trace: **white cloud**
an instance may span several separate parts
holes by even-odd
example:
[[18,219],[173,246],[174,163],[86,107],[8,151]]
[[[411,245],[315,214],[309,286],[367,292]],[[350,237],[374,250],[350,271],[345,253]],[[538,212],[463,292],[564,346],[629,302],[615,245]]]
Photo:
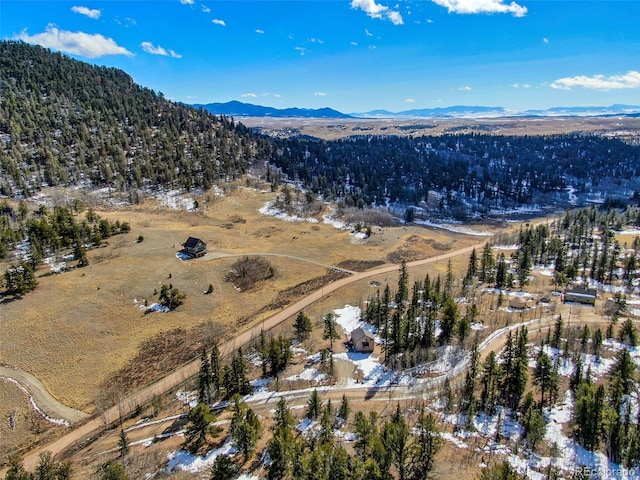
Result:
[[351,41],[350,44],[352,46],[358,46],[358,43],[354,41]]
[[313,37],[308,40],[313,43],[324,44],[324,41]]
[[224,20],[220,19],[213,19],[212,22],[214,24],[222,26],[226,26],[226,24]]
[[181,5],[182,4],[189,5],[193,5],[195,2],[195,0],[180,0]]
[[74,12],[88,17],[93,19],[97,19],[99,18],[101,14],[101,10],[97,9],[91,9],[87,7],[83,6],[74,6],[70,9]]
[[399,12],[392,10],[388,7],[377,3],[373,0],[351,0],[351,8],[363,10],[366,14],[372,18],[390,20],[395,25],[399,25],[403,24],[403,20],[402,16]]
[[510,4],[506,4],[501,0],[431,0],[436,4],[448,9],[449,13],[467,14],[496,13],[509,13],[516,17],[524,17],[527,13],[527,8],[518,4],[514,0]]
[[108,55],[120,55],[133,56],[133,53],[120,46],[112,39],[99,34],[89,34],[82,32],[73,32],[60,30],[54,25],[51,24],[46,27],[45,32],[33,35],[29,35],[25,29],[16,38],[25,42],[38,45],[65,53],[90,58],[96,58]]
[[415,103],[415,99],[411,98],[409,98],[405,99],[405,102],[408,103],[412,104]]
[[315,91],[317,92],[314,92],[314,96],[324,97],[327,96],[326,92],[319,91]]
[[258,96],[254,93],[250,92],[249,93],[245,93],[241,94],[241,97],[248,97],[255,98]]
[[172,50],[167,50],[160,46],[155,46],[150,42],[145,42],[140,43],[142,48],[146,53],[157,55],[166,56],[170,56],[174,58],[182,58],[182,55],[179,54]]
[[304,56],[307,51],[307,49],[303,47],[297,46],[293,48],[300,53],[300,55]]
[[204,13],[209,13],[211,12],[211,8],[210,8],[203,4],[201,4],[201,8]]
[[456,90],[461,91],[471,91],[472,89],[472,88],[468,86],[463,86],[465,87],[460,87]]
[[255,32],[256,33],[260,34],[264,34],[265,33],[264,30],[260,29],[256,29]]
[[134,19],[129,17],[125,17],[123,21],[119,18],[115,18],[113,22],[119,25],[123,25],[124,27],[135,26],[137,25],[137,21]]
[[516,89],[522,88],[525,89],[528,89],[532,88],[532,85],[528,84],[523,84],[515,83],[511,86]]
[[367,30],[369,29],[365,29],[365,35],[368,36],[372,37],[373,35],[372,33]]
[[588,89],[603,90],[626,89],[640,88],[640,72],[636,71],[630,71],[625,74],[621,75],[606,76],[602,75],[566,77],[553,81],[550,86],[555,89],[566,90],[572,90],[572,88],[579,87]]
[[550,43],[549,42],[548,38],[544,37],[546,38],[543,38],[543,42],[546,44]]
[[391,21],[394,25],[402,25],[403,23],[403,19],[400,13],[395,11],[390,11],[387,16]]

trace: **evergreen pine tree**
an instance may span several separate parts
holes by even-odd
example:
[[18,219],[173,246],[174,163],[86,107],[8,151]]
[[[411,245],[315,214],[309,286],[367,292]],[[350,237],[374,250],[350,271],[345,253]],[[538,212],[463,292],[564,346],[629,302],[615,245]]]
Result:
[[330,342],[330,351],[333,352],[333,340],[340,338],[336,321],[334,316],[331,312],[323,316],[324,328],[323,339],[328,339]]
[[221,454],[216,457],[211,469],[209,480],[228,480],[234,478],[238,473],[238,469],[229,456],[225,454]]
[[411,447],[411,456],[409,472],[407,478],[410,480],[423,480],[428,477],[429,473],[433,469],[435,456],[441,447],[443,442],[440,436],[437,426],[435,418],[432,414],[428,414],[423,406],[421,406],[417,422],[414,428],[414,441]]
[[203,348],[201,354],[201,364],[198,379],[198,401],[201,403],[208,404],[211,399],[211,370],[208,356],[205,348]]
[[442,311],[442,316],[440,325],[441,327],[441,331],[438,340],[440,345],[445,345],[450,343],[457,323],[459,318],[458,308],[453,298],[448,294]]
[[298,313],[295,322],[295,330],[296,336],[300,342],[308,337],[312,330],[312,323],[309,317],[302,311]]
[[119,455],[121,458],[125,458],[128,454],[130,450],[129,442],[126,433],[123,428],[121,429],[118,443]]
[[350,407],[348,399],[345,394],[343,394],[341,403],[337,413],[337,416],[341,419],[343,423],[346,423],[348,420],[350,412]]
[[217,343],[214,343],[211,350],[209,366],[210,370],[210,391],[213,398],[219,397],[222,386],[222,369],[221,365],[219,349]]
[[321,403],[317,389],[314,389],[311,394],[310,398],[307,405],[306,417],[312,420],[317,419],[320,413],[321,409]]

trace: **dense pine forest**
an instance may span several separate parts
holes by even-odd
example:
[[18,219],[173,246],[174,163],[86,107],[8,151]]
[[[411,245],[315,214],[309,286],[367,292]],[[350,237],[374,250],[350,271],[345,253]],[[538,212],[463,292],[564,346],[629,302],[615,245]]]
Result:
[[42,48],[21,42],[0,42],[0,140],[0,193],[10,196],[28,196],[44,186],[65,186],[76,185],[92,187],[110,186],[125,191],[133,188],[167,186],[187,189],[208,188],[221,179],[232,179],[241,174],[268,143],[261,144],[253,138],[249,129],[228,119],[216,117],[203,111],[166,100],[162,94],[136,85],[130,76],[118,69],[94,66]]
[[436,199],[440,210],[460,219],[472,212],[484,214],[493,210],[531,204],[548,205],[568,205],[569,198],[567,188],[571,187],[578,194],[620,194],[636,184],[621,179],[636,180],[640,174],[640,148],[621,141],[576,133],[572,135],[543,136],[453,135],[421,137],[362,137],[336,141],[276,140],[280,146],[271,160],[292,178],[299,179],[305,186],[330,198],[344,199],[350,206],[381,205],[398,202],[413,205],[426,205],[429,200]]
[[270,163],[266,179],[276,185],[281,179],[280,172],[326,200],[341,200],[348,206],[360,207],[399,204],[427,208],[430,212],[460,219],[524,205],[557,206],[577,205],[589,198],[628,197],[637,190],[640,176],[640,147],[592,134],[545,136],[511,136],[463,134],[422,137],[360,137],[324,142],[310,138],[275,139],[262,136],[233,120],[164,99],[162,94],[137,85],[125,72],[112,68],[93,66],[39,47],[11,41],[0,42],[0,193],[7,196],[29,196],[45,186],[83,186],[92,188],[108,186],[123,192],[161,188],[207,189],[218,182],[235,179],[255,164]]

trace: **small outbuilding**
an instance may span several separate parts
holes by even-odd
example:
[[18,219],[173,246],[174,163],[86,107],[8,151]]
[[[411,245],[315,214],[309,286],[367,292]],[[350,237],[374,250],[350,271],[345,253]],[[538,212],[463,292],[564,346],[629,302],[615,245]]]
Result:
[[356,352],[365,353],[370,353],[374,351],[375,341],[374,335],[370,332],[360,327],[358,327],[351,332],[350,339],[350,343],[352,347]]
[[595,305],[597,294],[596,289],[574,287],[566,289],[564,297],[564,302],[574,302],[591,305]]
[[207,251],[207,244],[198,238],[194,237],[188,237],[187,241],[182,244],[185,253],[192,256],[196,258],[206,255]]
[[517,309],[524,309],[532,307],[534,304],[534,299],[530,297],[518,296],[511,296],[509,300],[509,307]]

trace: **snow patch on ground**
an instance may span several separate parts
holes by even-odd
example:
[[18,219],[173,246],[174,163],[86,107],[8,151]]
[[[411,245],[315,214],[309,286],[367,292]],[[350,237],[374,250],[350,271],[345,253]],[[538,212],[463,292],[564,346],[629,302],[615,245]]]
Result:
[[[334,359],[339,359],[348,361],[354,364],[357,371],[361,373],[364,384],[377,384],[382,383],[394,375],[394,372],[390,370],[380,363],[379,357],[370,354],[351,352],[346,352],[342,353],[334,354]],[[353,379],[349,381],[353,384]]]
[[616,229],[615,234],[622,235],[635,235],[640,236],[640,229],[632,227],[629,227],[622,230],[617,230]]
[[329,379],[329,375],[321,372],[315,368],[305,368],[301,373],[284,378],[291,381],[302,380],[310,381],[321,382],[325,381]]
[[[542,207],[538,205],[532,205],[528,206],[523,206],[515,208],[497,208],[491,209],[489,213],[493,215],[497,215],[501,216],[508,215],[521,215],[526,214],[537,213],[543,211]],[[515,219],[515,221],[523,221],[519,220]]]
[[518,244],[512,244],[508,245],[494,245],[492,248],[495,250],[516,250],[520,247],[519,246]]
[[490,236],[494,233],[487,231],[477,230],[464,226],[462,224],[448,223],[435,223],[431,221],[425,220],[416,220],[414,223],[428,227],[437,228],[453,232],[467,235],[478,236]]
[[158,303],[154,303],[146,307],[144,304],[143,304],[139,306],[140,311],[151,312],[155,312],[166,313],[170,311],[170,309],[169,308]]
[[485,324],[478,322],[474,322],[470,324],[470,328],[473,330],[483,330],[487,328],[488,328]]
[[226,455],[231,455],[235,453],[235,448],[232,446],[230,441],[224,443],[221,447],[210,451],[205,456],[200,456],[194,455],[186,451],[182,450],[171,452],[168,456],[169,460],[166,469],[168,473],[180,470],[195,474],[206,469],[210,469],[218,456],[223,454]]
[[258,210],[262,215],[273,217],[283,221],[294,222],[301,222],[318,223],[318,220],[312,217],[302,217],[289,214],[281,210],[276,208],[272,202],[267,202],[263,207]]
[[188,391],[178,390],[176,393],[176,397],[185,405],[189,405],[190,409],[196,407],[198,403],[198,393],[195,391]]
[[323,223],[329,225],[333,226],[335,228],[341,230],[350,230],[353,228],[348,224],[331,215],[325,215],[321,218],[323,218]]
[[192,211],[196,211],[196,203],[193,193],[189,194],[185,194],[185,192],[181,190],[167,190],[169,191],[158,192],[155,196],[161,207],[167,208],[173,210]]
[[458,437],[448,432],[441,432],[440,435],[443,439],[449,442],[454,444],[457,448],[465,449],[469,448],[467,444],[462,440]]
[[335,319],[336,323],[341,327],[345,334],[349,334],[357,328],[362,328],[365,330],[370,332],[375,335],[375,342],[379,344],[382,343],[381,338],[376,335],[377,329],[373,326],[363,321],[361,317],[361,308],[349,305],[346,305],[343,309],[334,309]]
[[46,414],[36,405],[35,401],[26,388],[16,380],[10,377],[0,376],[0,380],[4,380],[15,385],[19,389],[28,397],[29,402],[34,410],[43,418],[47,421],[54,424],[67,427],[71,426],[67,420],[50,417]]

